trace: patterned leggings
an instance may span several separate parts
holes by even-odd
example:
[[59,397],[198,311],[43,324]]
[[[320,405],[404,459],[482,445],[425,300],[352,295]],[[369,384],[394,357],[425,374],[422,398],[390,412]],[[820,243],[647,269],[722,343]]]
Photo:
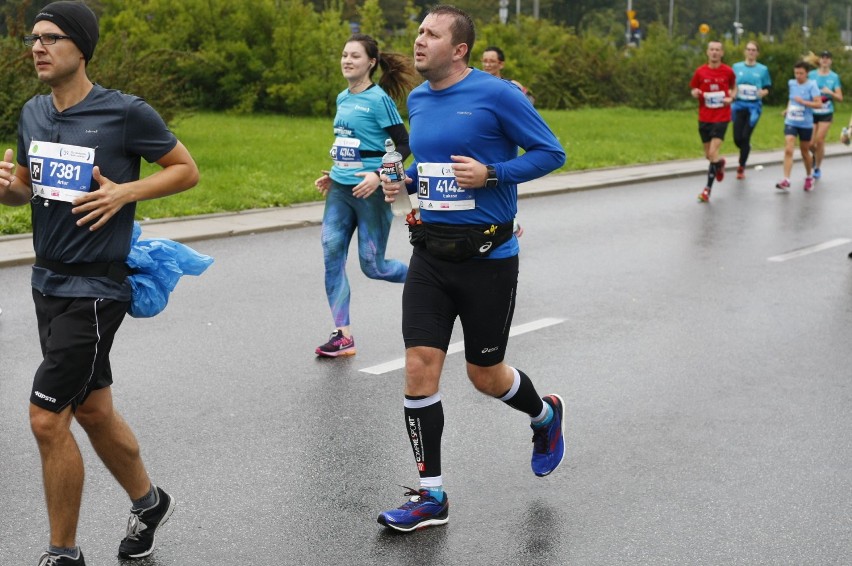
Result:
[[407,274],[407,265],[397,260],[385,260],[386,246],[393,216],[381,190],[376,191],[366,199],[353,197],[352,192],[353,185],[342,185],[333,181],[327,196],[323,217],[321,238],[325,268],[325,284],[328,301],[336,327],[348,326],[350,322],[350,286],[345,269],[350,243],[356,228],[358,229],[358,250],[361,270],[369,278],[399,283],[404,282]]

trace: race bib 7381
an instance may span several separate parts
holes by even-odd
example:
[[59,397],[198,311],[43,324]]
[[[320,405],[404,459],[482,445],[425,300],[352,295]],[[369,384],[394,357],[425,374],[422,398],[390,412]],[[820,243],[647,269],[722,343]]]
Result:
[[49,199],[69,202],[89,192],[92,179],[95,150],[91,148],[48,142],[32,141],[28,153],[29,169],[34,195]]

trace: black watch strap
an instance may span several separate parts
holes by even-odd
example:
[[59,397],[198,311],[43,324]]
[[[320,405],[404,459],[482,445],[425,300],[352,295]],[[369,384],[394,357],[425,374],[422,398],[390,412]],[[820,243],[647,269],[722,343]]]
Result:
[[495,168],[491,165],[486,165],[487,175],[485,186],[487,188],[495,188],[498,184],[498,180]]

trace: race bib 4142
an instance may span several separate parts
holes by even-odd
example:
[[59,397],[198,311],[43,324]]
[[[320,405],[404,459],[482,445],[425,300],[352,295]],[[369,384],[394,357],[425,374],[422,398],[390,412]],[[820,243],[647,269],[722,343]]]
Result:
[[420,208],[426,210],[440,211],[473,210],[476,204],[473,191],[460,188],[457,184],[453,167],[454,163],[418,163],[418,196],[420,203]]

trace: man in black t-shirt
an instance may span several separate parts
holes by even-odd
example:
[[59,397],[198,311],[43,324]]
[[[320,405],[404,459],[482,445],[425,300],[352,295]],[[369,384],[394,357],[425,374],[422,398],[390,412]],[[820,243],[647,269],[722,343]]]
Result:
[[[51,94],[33,97],[23,108],[18,126],[17,167],[11,149],[5,150],[0,165],[0,203],[12,206],[31,204],[36,261],[31,277],[43,359],[36,373],[30,400],[30,423],[40,451],[50,531],[49,549],[41,555],[40,564],[83,566],[86,562],[75,540],[85,471],[83,461],[70,427],[73,418],[82,426],[97,454],[132,500],[126,536],[119,545],[119,557],[138,558],[152,553],[155,534],[172,513],[175,499],[149,480],[134,433],[113,406],[109,354],[113,339],[128,309],[131,293],[124,261],[129,251],[136,202],[165,196],[191,188],[198,182],[198,169],[187,149],[174,137],[156,111],[139,98],[92,84],[85,68],[93,53],[99,34],[97,16],[82,2],[52,2],[37,14],[31,34],[24,37],[24,44],[30,47],[38,78],[50,87]],[[140,158],[161,165],[161,171],[140,180]]]

